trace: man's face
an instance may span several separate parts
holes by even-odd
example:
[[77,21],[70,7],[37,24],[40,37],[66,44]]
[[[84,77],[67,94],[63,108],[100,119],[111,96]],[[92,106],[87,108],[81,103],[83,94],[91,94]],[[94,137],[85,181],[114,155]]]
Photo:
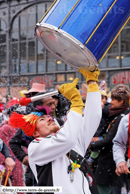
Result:
[[112,108],[119,107],[122,105],[123,105],[123,100],[120,101],[120,102],[114,98],[113,98],[110,103],[111,103],[111,106]]
[[107,101],[107,100],[105,96],[103,95],[101,95],[101,101],[104,105]]
[[36,123],[36,129],[34,133],[36,135],[32,135],[35,137],[33,138],[40,137],[45,137],[52,134],[56,133],[59,129],[59,128],[54,121],[53,118],[47,115],[44,115],[40,117],[39,118]]
[[53,117],[55,113],[56,105],[55,106],[55,101],[52,97],[48,97],[44,99],[44,104],[42,105],[47,106],[51,107],[50,108],[49,116],[50,115]]

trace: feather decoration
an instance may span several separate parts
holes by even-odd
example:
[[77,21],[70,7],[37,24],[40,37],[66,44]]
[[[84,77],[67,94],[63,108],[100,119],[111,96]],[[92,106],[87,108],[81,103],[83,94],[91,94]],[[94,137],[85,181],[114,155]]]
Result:
[[48,115],[51,109],[49,106],[37,106],[35,109],[38,111],[42,112],[46,115]]
[[19,114],[15,112],[13,112],[10,117],[9,121],[9,125],[10,125],[15,128],[20,128],[24,131],[25,135],[30,136],[30,138],[35,130],[36,126],[36,122],[38,118],[42,115],[44,114],[42,113],[38,115],[37,116],[37,112],[32,112],[31,114],[25,115]]

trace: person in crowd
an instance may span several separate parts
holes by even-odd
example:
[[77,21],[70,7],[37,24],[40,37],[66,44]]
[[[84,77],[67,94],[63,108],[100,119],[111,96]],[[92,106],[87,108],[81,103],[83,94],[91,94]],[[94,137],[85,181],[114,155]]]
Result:
[[46,92],[45,87],[45,85],[40,83],[33,83],[31,89],[25,92],[24,95],[27,97],[25,98],[31,97],[35,95],[40,92]]
[[9,94],[7,94],[6,97],[6,103],[12,99],[12,96]]
[[[20,128],[12,138],[9,143],[11,149],[18,160],[22,162],[26,167],[27,165],[27,169],[25,173],[25,182],[26,186],[30,186],[35,185],[36,187],[36,181],[34,176],[30,168],[28,158],[28,153],[24,151],[25,150],[21,147],[25,147],[28,148],[28,146],[33,139],[34,138],[27,136]],[[30,111],[35,111],[39,112],[39,110],[42,110],[42,107],[48,107],[49,111],[48,109],[49,114],[53,117],[53,115],[55,112],[55,103],[53,98],[52,97],[49,97],[39,100],[33,102],[31,106]],[[55,121],[58,126],[64,125],[62,120],[58,118],[54,118]],[[45,93],[40,92],[35,95],[36,96],[43,94]],[[29,115],[29,110],[27,110],[27,113],[25,111],[24,115],[27,115],[28,112]]]
[[126,174],[126,176],[124,175],[126,178],[126,184],[127,192],[129,192],[130,190],[130,177],[128,173],[130,173],[129,169],[130,165],[130,132],[130,113],[126,115],[122,118],[122,119],[119,125],[117,133],[114,139],[113,140],[113,157],[116,164],[116,174],[119,176],[121,176],[121,174]]
[[15,167],[15,163],[14,160],[13,160],[8,147],[7,146],[3,141],[4,140],[0,139],[0,151],[1,153],[5,158],[4,162],[6,167],[7,167],[7,170],[12,171],[13,171],[14,167]]
[[39,93],[43,93],[42,94],[46,93],[45,86],[44,84],[38,83],[33,83],[31,89],[27,91],[24,92],[25,97],[20,98],[19,103],[21,106],[26,106],[26,114],[28,114],[32,111],[34,107],[33,108],[33,103],[31,102],[29,102],[26,100],[34,96]]
[[4,118],[2,112],[4,109],[5,108],[3,103],[0,102],[0,125],[4,120]]
[[[8,123],[9,116],[11,115],[12,111],[16,111],[19,105],[17,104],[18,105],[13,105],[4,110],[4,114],[6,115],[6,120],[4,120],[0,126],[0,137],[8,147],[10,151],[11,155],[11,156],[15,162],[15,167],[13,171],[11,172],[10,173],[9,177],[11,181],[11,185],[14,186],[24,186],[23,171],[21,163],[19,160],[17,160],[10,148],[9,145],[9,141],[15,134],[17,130],[11,127]],[[3,165],[5,160],[4,156],[0,155],[0,164]],[[4,184],[6,177],[7,172],[7,168],[4,170],[6,170],[4,175],[3,176],[2,180],[2,184]]]
[[102,137],[102,134],[103,136],[106,132],[107,126],[108,128],[109,120],[109,109],[110,103],[107,102],[107,95],[106,91],[100,91],[101,95],[101,99],[102,111],[102,117],[98,128],[95,134],[94,133],[94,137]]
[[[63,84],[59,90],[65,97],[71,101],[71,105],[70,110],[68,113],[67,118],[63,126],[60,128],[56,125],[51,116],[43,114],[39,115],[35,113],[30,114],[27,120],[16,113],[12,114],[10,118],[10,124],[15,127],[21,124],[19,123],[24,123],[21,127],[25,134],[35,138],[29,145],[28,149],[29,159],[29,163],[32,170],[37,180],[38,186],[61,186],[63,194],[69,193],[82,194],[84,193],[91,194],[88,182],[91,184],[93,183],[90,177],[89,182],[86,177],[90,176],[86,173],[82,173],[83,168],[84,158],[78,166],[77,163],[79,159],[75,162],[76,166],[72,172],[73,164],[71,160],[70,161],[71,154],[66,155],[72,148],[82,157],[84,157],[87,148],[99,124],[101,116],[101,96],[96,82],[98,81],[99,70],[98,69],[93,73],[86,70],[78,70],[84,75],[88,84],[88,91],[84,117],[82,117],[82,110],[84,106],[79,92],[76,87],[78,79],[74,79],[73,83]],[[80,164],[82,168],[79,169]],[[58,193],[55,190],[54,193]],[[34,119],[29,119],[29,117],[32,118]]]
[[6,94],[6,103],[10,101],[11,99],[12,101],[12,97],[9,93],[7,96]]
[[97,160],[97,166],[95,170],[95,176],[100,194],[111,194],[112,189],[114,193],[120,194],[121,190],[122,182],[121,178],[118,177],[115,172],[115,168],[116,168],[114,160],[113,161],[112,148],[113,144],[112,141],[115,136],[117,132],[118,126],[123,116],[129,112],[129,87],[125,85],[116,85],[111,92],[111,105],[109,108],[110,123],[107,129],[104,139],[91,142],[90,145],[90,149],[93,151],[100,151],[100,153]]
[[70,105],[71,105],[70,101],[61,94],[56,95],[51,97],[55,100],[56,107],[55,112],[55,117],[59,118],[63,120],[66,118],[67,111],[70,109]]
[[[101,90],[103,91],[100,91],[101,95],[101,99],[102,111],[102,117],[98,128],[91,141],[91,142],[98,141],[103,139],[106,132],[107,128],[109,124],[109,109],[110,103],[107,102],[107,94],[105,90]],[[97,160],[98,157],[100,152],[98,151],[91,151],[89,148],[86,153],[86,158],[89,157],[87,160],[90,167],[93,172],[95,171]]]

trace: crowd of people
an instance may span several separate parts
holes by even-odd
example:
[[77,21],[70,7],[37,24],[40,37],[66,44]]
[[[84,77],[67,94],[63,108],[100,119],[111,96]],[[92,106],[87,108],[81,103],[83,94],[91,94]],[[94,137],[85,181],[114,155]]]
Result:
[[0,165],[5,167],[5,173],[2,174],[2,167],[0,179],[3,186],[8,172],[9,172],[9,177],[7,185],[18,186],[62,186],[62,194],[86,194],[122,194],[122,188],[126,187],[126,194],[130,191],[129,175],[130,153],[130,132],[129,99],[130,91],[129,87],[123,84],[118,85],[113,88],[109,97],[106,88],[98,85],[98,77],[100,73],[99,69],[93,72],[81,69],[78,71],[85,77],[88,87],[86,100],[83,100],[81,94],[77,88],[78,77],[72,83],[62,84],[59,89],[59,94],[43,98],[36,98],[34,102],[29,101],[31,97],[39,97],[46,93],[45,84],[33,83],[31,89],[25,92],[23,97],[18,101],[13,100],[9,94],[7,101],[1,109],[0,122],[0,149],[1,153],[0,161]]

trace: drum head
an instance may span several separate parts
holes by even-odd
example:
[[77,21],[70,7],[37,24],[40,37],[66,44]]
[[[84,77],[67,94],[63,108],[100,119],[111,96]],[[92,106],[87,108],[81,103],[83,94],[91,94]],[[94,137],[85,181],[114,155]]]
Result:
[[98,63],[96,59],[92,53],[88,50],[86,46],[72,36],[67,33],[64,31],[54,26],[47,24],[43,23],[45,24],[40,23],[42,24],[37,24],[36,28],[35,29],[35,34],[42,44],[54,55],[58,58],[63,61],[67,64],[77,69],[82,68],[82,69],[86,69],[90,71],[95,71],[98,65]]

